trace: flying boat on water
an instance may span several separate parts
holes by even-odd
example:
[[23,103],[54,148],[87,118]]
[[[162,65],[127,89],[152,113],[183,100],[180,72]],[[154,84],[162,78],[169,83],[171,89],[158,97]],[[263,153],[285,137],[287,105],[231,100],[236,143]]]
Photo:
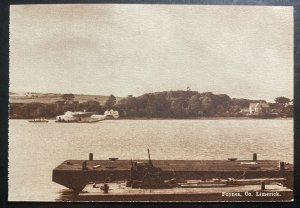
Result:
[[63,115],[60,115],[56,117],[56,122],[67,123],[90,123],[102,121],[106,119],[111,117],[116,119],[117,117],[118,119],[119,115],[117,111],[110,110],[112,116],[108,115],[109,114],[99,115],[94,112],[80,111],[76,112],[68,111]]
[[112,108],[111,110],[107,110],[104,112],[104,116],[105,115],[107,119],[115,119],[119,118],[119,114],[118,111],[114,111]]

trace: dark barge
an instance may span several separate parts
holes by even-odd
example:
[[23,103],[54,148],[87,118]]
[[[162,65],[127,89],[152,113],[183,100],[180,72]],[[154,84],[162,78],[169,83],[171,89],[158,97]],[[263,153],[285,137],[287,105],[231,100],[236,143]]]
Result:
[[[221,179],[226,179],[230,178],[239,179],[252,179],[275,178],[285,178],[284,186],[290,189],[293,189],[293,177],[294,169],[292,164],[287,163],[277,160],[258,160],[256,154],[253,154],[253,160],[238,160],[235,158],[230,158],[227,160],[151,160],[151,165],[161,168],[161,180],[168,180],[172,178],[178,178],[186,180],[198,180]],[[90,155],[89,160],[67,160],[65,161],[53,170],[52,181],[79,192],[86,187],[86,185],[92,182],[103,183],[109,181],[124,181],[130,179],[133,161],[131,160],[120,160],[117,158],[111,158],[108,160],[93,160],[93,155],[91,152]],[[150,160],[135,160],[134,163],[139,166],[143,166],[148,164]]]

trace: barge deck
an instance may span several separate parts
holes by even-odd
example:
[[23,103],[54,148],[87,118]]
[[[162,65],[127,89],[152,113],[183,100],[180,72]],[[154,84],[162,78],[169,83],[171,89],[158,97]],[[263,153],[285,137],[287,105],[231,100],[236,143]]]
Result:
[[[162,169],[162,179],[167,180],[171,178],[181,178],[187,180],[193,180],[218,178],[221,179],[233,178],[237,179],[246,178],[286,178],[285,186],[292,189],[293,185],[293,165],[276,160],[257,160],[256,156],[251,160],[238,160],[234,158],[227,160],[152,160],[153,165]],[[119,160],[115,159],[107,160],[94,160],[90,153],[90,160],[67,160],[65,161],[53,170],[52,179],[55,182],[69,188],[80,192],[88,183],[93,182],[118,181],[129,179],[132,165],[132,160]],[[148,160],[135,160],[136,163],[148,163]]]

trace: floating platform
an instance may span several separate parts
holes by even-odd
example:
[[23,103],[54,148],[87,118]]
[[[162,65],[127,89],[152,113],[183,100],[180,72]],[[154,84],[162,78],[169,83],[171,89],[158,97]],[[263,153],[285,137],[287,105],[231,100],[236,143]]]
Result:
[[234,186],[198,188],[186,188],[178,187],[167,189],[134,189],[126,186],[125,182],[117,182],[115,183],[108,183],[109,188],[108,193],[104,193],[101,189],[101,184],[87,184],[83,190],[78,195],[77,200],[88,201],[109,201],[113,202],[122,201],[141,201],[148,202],[170,201],[174,202],[179,201],[181,202],[186,201],[190,202],[193,201],[261,201],[265,202],[270,201],[293,201],[293,191],[290,189],[277,184],[266,184],[264,190],[261,190],[261,185],[246,185]]
[[[293,165],[276,160],[257,160],[256,156],[251,160],[238,160],[235,158],[231,158],[227,160],[152,160],[153,165],[162,169],[162,180],[168,180],[172,178],[180,178],[186,180],[212,179],[213,178],[225,179],[232,178],[239,179],[243,178],[247,179],[262,178],[286,178],[284,185],[285,186],[293,190],[293,176],[294,170]],[[65,161],[53,170],[52,180],[57,183],[76,191],[80,191],[85,188],[88,183],[92,182],[117,181],[124,181],[129,179],[132,165],[132,160],[119,160],[116,158],[112,158],[109,160],[93,160],[93,156],[90,154],[89,160],[67,160]],[[148,163],[148,160],[134,160],[138,163]]]

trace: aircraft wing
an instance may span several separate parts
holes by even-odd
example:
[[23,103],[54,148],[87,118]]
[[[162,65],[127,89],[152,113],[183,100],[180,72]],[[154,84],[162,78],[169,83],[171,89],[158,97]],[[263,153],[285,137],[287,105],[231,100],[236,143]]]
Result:
[[76,117],[89,117],[95,113],[91,112],[77,112],[79,113],[74,113],[73,116]]

